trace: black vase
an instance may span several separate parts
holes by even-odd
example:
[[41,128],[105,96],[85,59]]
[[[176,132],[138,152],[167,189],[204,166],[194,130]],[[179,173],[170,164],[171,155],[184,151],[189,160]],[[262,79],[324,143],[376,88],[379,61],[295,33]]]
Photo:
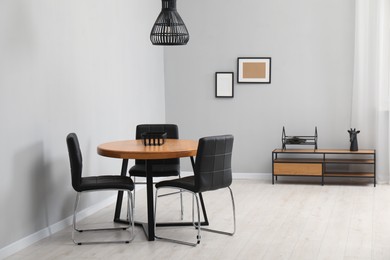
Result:
[[358,143],[356,138],[355,141],[351,142],[350,151],[358,151]]

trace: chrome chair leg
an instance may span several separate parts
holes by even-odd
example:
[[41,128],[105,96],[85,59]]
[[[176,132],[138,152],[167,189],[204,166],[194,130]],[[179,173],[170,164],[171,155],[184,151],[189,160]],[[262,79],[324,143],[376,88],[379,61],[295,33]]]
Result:
[[[181,211],[181,220],[185,219],[184,218],[184,211],[183,200],[183,196],[182,192],[183,192],[181,188],[180,190],[180,195]],[[180,171],[179,173],[179,178],[181,178]]]
[[[180,195],[180,205],[181,203],[180,219],[183,220],[184,218],[184,206],[183,201],[182,190],[180,189],[179,191],[175,192],[168,193],[159,195],[159,197],[162,197],[171,195],[179,193]],[[136,178],[134,175],[134,183],[137,184],[147,184],[145,183],[136,183]],[[133,195],[134,201],[134,205],[133,209],[135,206],[135,189],[134,191],[134,197]],[[180,172],[179,174],[179,178],[181,178]]]
[[[133,196],[133,201],[132,206],[133,204],[133,210],[135,207],[135,198],[136,190],[134,187]],[[136,176],[132,177],[135,179],[133,181],[135,185],[136,183]]]
[[155,232],[155,238],[157,239],[175,243],[191,246],[196,246],[200,243],[201,237],[201,225],[200,212],[199,201],[198,196],[194,193],[190,191],[182,189],[181,188],[181,193],[185,191],[190,193],[194,195],[196,198],[198,221],[197,225],[195,225],[194,218],[194,212],[193,215],[193,223],[197,230],[196,242],[194,243],[174,239],[165,237],[158,236],[156,226],[157,228],[157,207],[158,193],[159,189],[156,189],[155,200],[155,207],[154,212],[155,220],[154,224]]
[[[74,243],[78,245],[87,244],[92,244],[115,243],[129,243],[133,240],[135,236],[134,229],[134,221],[133,210],[132,195],[130,191],[128,191],[127,206],[127,214],[129,217],[129,225],[120,227],[108,228],[83,229],[81,229],[77,228],[77,210],[81,195],[81,192],[78,192],[76,198],[74,206],[73,221],[72,239]],[[104,241],[96,241],[92,242],[88,241],[77,241],[75,238],[75,231],[79,232],[98,231],[122,230],[126,230],[131,227],[131,236],[130,238],[126,240]]]
[[[158,239],[177,243],[186,245],[195,246],[200,243],[201,237],[201,230],[204,231],[216,233],[226,235],[232,236],[235,234],[236,230],[236,222],[235,205],[233,193],[231,188],[229,187],[228,187],[230,192],[231,202],[232,200],[233,222],[233,232],[229,232],[218,230],[201,227],[200,218],[200,214],[199,199],[198,194],[187,190],[182,189],[183,193],[184,191],[188,192],[192,194],[192,220],[194,228],[198,230],[197,239],[196,243],[192,243],[184,241],[172,239],[171,238],[161,237],[157,235],[156,222],[157,224],[157,198],[159,197],[158,192],[159,189],[156,190],[155,203],[155,227],[156,233],[155,237]],[[198,219],[198,221],[196,224],[195,219],[195,199],[196,201]],[[175,187],[170,187],[173,188]]]
[[134,229],[135,224],[134,221],[134,204],[132,193],[131,191],[128,191],[127,209],[128,221],[130,225],[131,222],[131,230],[132,236],[131,241],[133,240],[135,236]]
[[[80,192],[77,192],[76,198],[74,206],[73,223],[73,230],[75,230],[79,232],[83,232],[79,230],[78,230],[76,226],[76,215],[77,209],[81,194]],[[72,238],[74,242],[74,232],[72,232]]]
[[229,232],[223,231],[212,229],[206,228],[202,228],[203,231],[211,232],[226,235],[233,236],[235,234],[236,230],[236,223],[235,208],[235,204],[234,200],[233,193],[230,187],[228,187],[228,188],[230,192],[232,202],[233,216],[233,223],[234,227],[233,228],[233,232]]
[[[175,194],[179,193],[180,195],[180,205],[181,203],[180,219],[183,220],[184,218],[184,210],[183,197],[182,192],[183,192],[181,188],[179,191],[175,192],[168,193],[160,195],[158,196],[161,197],[162,197]],[[179,179],[181,178],[181,174],[179,172]]]
[[184,190],[180,189],[180,198],[181,208],[180,219],[183,220],[184,218],[184,212],[183,197],[183,191]]

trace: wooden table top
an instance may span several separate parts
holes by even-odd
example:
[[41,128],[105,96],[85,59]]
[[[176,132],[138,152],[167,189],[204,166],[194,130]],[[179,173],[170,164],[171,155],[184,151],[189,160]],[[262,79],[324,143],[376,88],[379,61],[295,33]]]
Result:
[[129,159],[142,159],[146,160],[151,159],[167,159],[185,157],[195,156],[197,152],[198,141],[192,140],[166,139],[164,144],[160,146],[145,146],[141,140],[129,140],[115,141],[102,144],[97,147],[98,154],[103,156],[116,158]]

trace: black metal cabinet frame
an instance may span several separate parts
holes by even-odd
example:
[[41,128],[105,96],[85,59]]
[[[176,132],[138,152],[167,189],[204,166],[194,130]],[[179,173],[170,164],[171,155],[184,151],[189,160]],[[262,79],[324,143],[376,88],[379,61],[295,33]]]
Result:
[[[374,183],[374,188],[376,185],[376,150],[367,150],[351,151],[343,149],[323,149],[319,150],[307,149],[276,149],[272,151],[272,185],[277,181],[278,176],[301,177],[320,177],[322,186],[325,182],[325,178],[365,178],[372,179]],[[350,168],[351,165],[371,165],[369,170],[365,169],[362,171],[351,171],[343,169],[341,171],[337,171],[337,166],[346,165]]]

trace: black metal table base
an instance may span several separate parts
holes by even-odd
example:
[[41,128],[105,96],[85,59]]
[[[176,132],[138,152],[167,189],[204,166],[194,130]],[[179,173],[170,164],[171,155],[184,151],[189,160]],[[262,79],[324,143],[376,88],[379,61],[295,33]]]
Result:
[[[177,226],[192,226],[195,224],[192,222],[164,222],[160,223],[156,223],[156,226],[160,227]],[[144,222],[135,221],[134,225],[135,224],[137,226],[142,226],[146,231],[145,227],[148,228],[148,223]],[[129,221],[121,219],[114,219],[115,224],[116,223],[125,224],[129,224]],[[201,221],[201,226],[208,226],[210,222],[204,221],[202,223]]]
[[[160,227],[179,226],[192,226],[195,224],[192,222],[184,221],[182,222],[164,222],[156,223],[156,226]],[[204,203],[202,194],[200,192],[199,194],[201,205],[203,216],[204,221],[201,222],[201,226],[207,226],[210,224],[209,223]],[[148,223],[145,222],[135,221],[134,225],[139,226],[143,228],[145,234],[149,241],[153,241],[155,237],[151,238],[149,236],[149,227]],[[115,217],[114,222],[118,223],[129,224],[128,220],[123,220]]]
[[[154,221],[153,194],[153,178],[150,174],[153,160],[150,161],[146,160],[145,164],[147,176],[147,203],[148,219],[147,223],[143,222],[136,222],[133,224],[143,227],[145,234],[149,241],[154,241],[155,239]],[[119,223],[128,223],[128,221],[120,219],[121,208],[122,204],[123,195],[123,191],[118,191],[115,213],[114,222]],[[199,197],[203,214],[204,221],[200,223],[203,227],[209,225],[209,223],[204,203],[202,194],[199,192]],[[193,222],[169,222],[167,223],[156,223],[156,226],[193,226]],[[123,159],[121,172],[121,176],[127,176],[128,159]],[[194,166],[194,161],[193,157],[190,157],[193,168]],[[149,225],[153,223],[152,227]]]
[[[156,226],[158,227],[162,227],[179,226],[193,226],[193,223],[191,222],[165,222],[163,223],[156,223]],[[141,226],[143,228],[145,235],[148,239],[150,241],[148,234],[148,223],[142,222],[135,222],[136,227],[137,226]],[[201,222],[201,226],[208,226],[209,224],[210,223],[203,221],[205,222]]]

